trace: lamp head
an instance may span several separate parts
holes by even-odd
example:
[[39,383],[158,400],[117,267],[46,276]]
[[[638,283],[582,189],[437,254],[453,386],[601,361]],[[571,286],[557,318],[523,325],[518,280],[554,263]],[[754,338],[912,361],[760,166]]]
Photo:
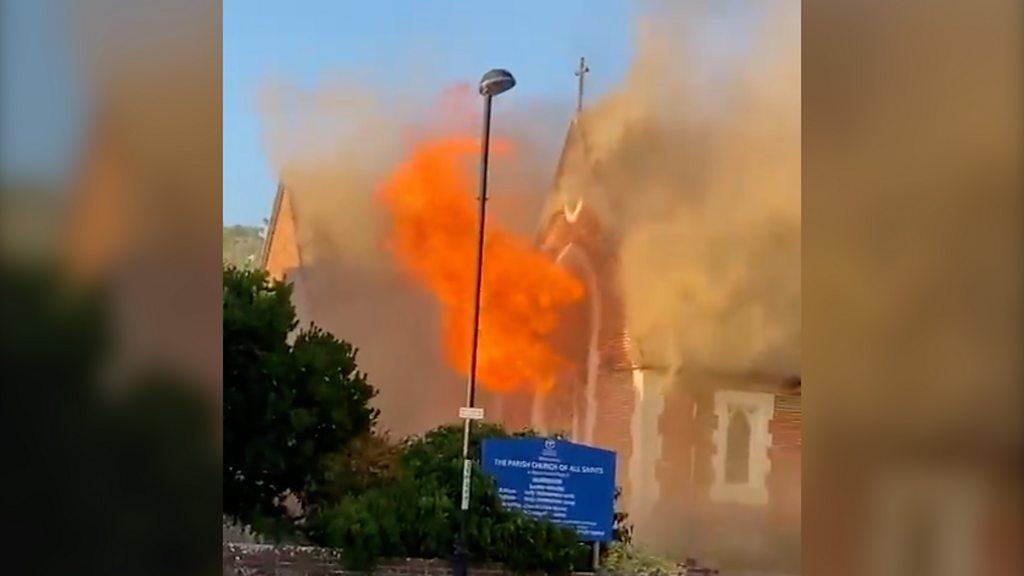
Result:
[[483,75],[480,82],[479,89],[480,93],[485,96],[495,96],[508,90],[515,86],[516,82],[511,73],[503,69],[492,69]]

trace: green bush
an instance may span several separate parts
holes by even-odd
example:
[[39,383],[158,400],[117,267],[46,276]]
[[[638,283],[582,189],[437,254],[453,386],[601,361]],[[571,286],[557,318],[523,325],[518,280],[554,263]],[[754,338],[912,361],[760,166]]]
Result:
[[644,550],[630,543],[614,542],[609,547],[604,556],[604,568],[611,572],[641,576],[676,576],[680,571],[676,564],[670,561],[648,553]]
[[397,473],[402,448],[389,441],[387,436],[371,432],[367,432],[355,439],[342,449],[325,457],[323,474],[319,483],[307,491],[308,502],[314,506],[318,504],[339,502],[342,498],[363,493],[393,481]]
[[[372,567],[381,557],[447,558],[452,554],[460,521],[462,427],[444,426],[404,443],[399,469],[392,481],[318,510],[310,515],[309,535],[314,542],[343,550],[343,557],[350,568],[365,569]],[[475,467],[471,480],[471,512],[466,523],[466,543],[474,562],[500,562],[517,571],[542,570],[551,573],[566,573],[587,563],[588,547],[577,541],[575,531],[502,507],[493,481]],[[471,438],[471,454],[476,456],[483,438],[511,436],[497,425],[477,426]]]

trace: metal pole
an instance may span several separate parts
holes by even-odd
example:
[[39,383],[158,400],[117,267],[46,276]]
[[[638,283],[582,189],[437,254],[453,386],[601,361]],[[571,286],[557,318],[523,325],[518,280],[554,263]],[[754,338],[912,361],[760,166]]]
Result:
[[[466,394],[466,406],[475,407],[476,378],[478,355],[484,250],[489,150],[489,141],[492,95],[486,95],[484,102],[484,115],[481,150],[479,204],[479,211],[474,299],[474,310],[470,368]],[[453,576],[464,576],[467,572],[467,560],[466,531],[468,516],[468,499],[464,496],[462,500],[459,536],[457,541],[453,569]],[[469,457],[469,442],[472,420],[465,417],[464,423],[462,455],[463,455],[463,488],[464,494],[471,477],[472,464]]]
[[[479,210],[476,264],[476,277],[474,295],[474,311],[470,371],[467,389],[467,406],[475,407],[476,378],[477,372],[479,338],[479,326],[481,309],[482,287],[482,278],[484,254],[485,228],[489,150],[489,137],[491,118],[491,110],[492,96],[486,96],[484,103],[484,118],[481,147]],[[470,424],[471,419],[466,419],[463,450],[464,459],[468,457],[468,444]]]

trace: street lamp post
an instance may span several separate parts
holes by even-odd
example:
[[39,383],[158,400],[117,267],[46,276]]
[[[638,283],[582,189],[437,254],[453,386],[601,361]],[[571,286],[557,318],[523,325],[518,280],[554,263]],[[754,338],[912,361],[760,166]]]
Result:
[[[515,86],[515,78],[505,69],[491,69],[481,78],[479,90],[484,99],[484,111],[481,148],[479,206],[473,326],[470,365],[466,394],[466,407],[475,408],[476,385],[483,268],[489,149],[492,98],[510,89]],[[472,418],[466,417],[464,421],[463,445],[462,449],[463,465],[460,527],[456,545],[453,567],[453,576],[465,576],[467,569],[466,531],[469,506],[469,492],[472,464],[469,454],[469,442]]]

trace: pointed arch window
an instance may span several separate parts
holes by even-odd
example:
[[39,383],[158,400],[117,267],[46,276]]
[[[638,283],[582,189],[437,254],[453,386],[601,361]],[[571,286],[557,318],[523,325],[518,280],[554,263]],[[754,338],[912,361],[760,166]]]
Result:
[[771,466],[768,452],[772,442],[769,426],[774,410],[774,395],[769,393],[722,389],[715,392],[714,399],[717,426],[713,434],[714,452],[712,457],[713,479],[710,496],[713,501],[757,505],[765,505],[769,499],[767,479]]
[[748,484],[750,476],[750,454],[751,432],[750,420],[746,412],[741,409],[731,411],[727,431],[725,467],[725,484]]

